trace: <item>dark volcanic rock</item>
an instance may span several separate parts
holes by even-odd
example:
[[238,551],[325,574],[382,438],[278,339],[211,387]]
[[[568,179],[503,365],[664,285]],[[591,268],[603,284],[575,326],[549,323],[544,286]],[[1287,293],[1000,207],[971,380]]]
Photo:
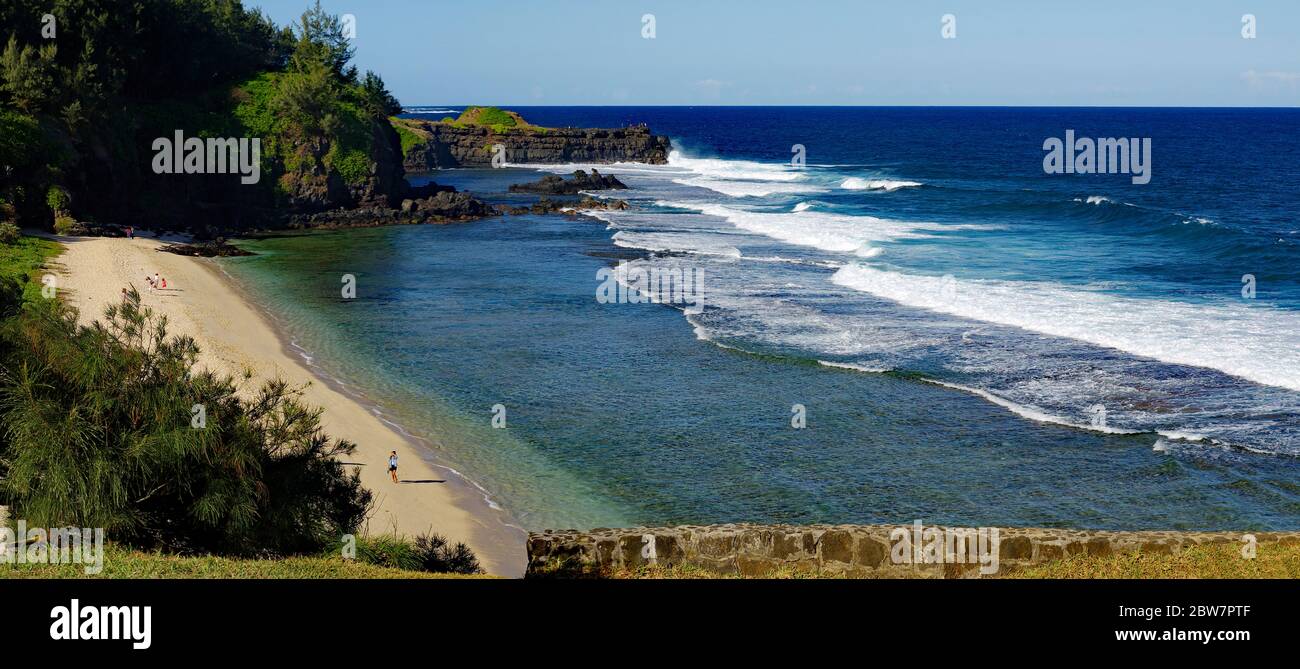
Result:
[[430,197],[443,192],[456,192],[456,188],[452,186],[445,186],[432,182],[416,186],[410,186],[407,190],[404,199],[420,199]]
[[589,176],[584,170],[576,170],[573,174],[571,179],[565,180],[557,175],[548,175],[536,182],[521,184],[514,184],[509,187],[509,192],[523,192],[553,195],[576,194],[582,191],[617,189],[627,189],[626,185],[613,176],[603,176],[594,168]]
[[464,167],[491,167],[495,144],[502,145],[506,162],[547,164],[636,162],[654,164],[666,164],[671,145],[668,137],[653,135],[647,126],[635,126],[618,129],[551,128],[508,128],[498,132],[486,126],[458,126],[446,123],[424,121],[412,123],[420,132],[424,141],[411,148],[404,156],[404,166],[409,173],[445,168]]
[[499,211],[512,215],[533,214],[541,215],[557,213],[575,214],[583,210],[625,210],[630,207],[625,200],[601,200],[589,197],[585,197],[577,201],[556,201],[544,196],[535,203],[527,207],[498,206]]
[[190,244],[174,243],[160,247],[158,251],[168,252],[181,255],[209,257],[226,257],[255,255],[250,252],[228,243],[222,237],[215,240],[196,242]]
[[430,197],[403,200],[401,204],[401,212],[406,213],[416,212],[428,216],[433,216],[450,219],[462,219],[477,218],[490,215],[495,211],[492,207],[474,197],[468,193],[443,191]]
[[289,221],[290,228],[317,228],[365,227],[400,224],[438,224],[473,220],[499,214],[496,209],[467,193],[448,190],[441,190],[433,196],[403,200],[399,208],[373,207],[350,209],[340,209],[292,217]]
[[404,177],[403,157],[398,136],[391,124],[381,117],[370,118],[370,139],[368,148],[366,174],[353,183],[347,183],[337,170],[326,166],[325,157],[335,148],[331,142],[322,138],[307,139],[292,148],[295,167],[280,177],[279,184],[286,194],[290,207],[299,212],[319,211],[342,207],[375,207],[394,206],[408,187]]

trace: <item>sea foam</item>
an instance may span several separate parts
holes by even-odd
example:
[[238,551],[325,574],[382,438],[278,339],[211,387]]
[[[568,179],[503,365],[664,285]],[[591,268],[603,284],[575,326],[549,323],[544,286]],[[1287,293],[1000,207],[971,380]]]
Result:
[[851,177],[844,180],[840,185],[841,188],[849,190],[881,190],[889,192],[903,188],[916,187],[924,185],[918,182],[902,180],[880,179],[867,179],[855,177]]
[[982,280],[947,280],[939,277],[904,274],[852,263],[835,272],[834,283],[907,305],[981,321],[1018,327],[1035,332],[1082,341],[1170,363],[1213,369],[1258,383],[1300,391],[1300,346],[1296,346],[1296,333],[1300,331],[1300,313],[1267,307],[1226,304],[1193,304],[1179,301],[1129,298],[1046,283]]

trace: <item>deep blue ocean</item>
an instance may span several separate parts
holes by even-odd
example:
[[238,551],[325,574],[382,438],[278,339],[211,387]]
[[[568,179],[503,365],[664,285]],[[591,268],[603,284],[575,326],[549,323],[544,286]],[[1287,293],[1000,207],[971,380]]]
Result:
[[[515,109],[535,125],[611,127],[642,122],[674,141],[669,165],[595,165],[631,187],[597,196],[627,199],[629,210],[594,212],[599,217],[510,216],[457,225],[382,228],[268,238],[246,244],[260,255],[226,261],[226,268],[262,302],[300,354],[429,446],[430,458],[473,480],[520,525],[528,529],[722,522],[911,522],[1104,528],[1300,529],[1300,180],[1300,110],[927,108],[527,107]],[[1046,174],[1043,142],[1071,130],[1078,137],[1150,138],[1151,182],[1135,185],[1128,174]],[[628,269],[678,271],[700,278],[702,311],[683,303],[601,303],[601,271],[622,262]],[[410,178],[458,186],[492,202],[525,203],[532,198],[506,193],[508,185],[593,165],[510,166],[501,169],[449,170]],[[357,300],[340,299],[340,275],[357,276]],[[450,105],[412,110],[437,119],[463,109]],[[504,407],[505,428],[491,426]]]

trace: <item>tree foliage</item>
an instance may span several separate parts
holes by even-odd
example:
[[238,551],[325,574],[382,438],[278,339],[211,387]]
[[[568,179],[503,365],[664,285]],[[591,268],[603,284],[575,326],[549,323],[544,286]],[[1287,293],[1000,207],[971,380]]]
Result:
[[3,358],[0,362],[0,502],[35,526],[103,527],[112,539],[137,545],[228,553],[316,551],[355,531],[364,518],[372,497],[336,458],[354,451],[352,443],[329,438],[320,427],[320,410],[307,407],[300,401],[300,390],[274,380],[243,396],[233,379],[193,369],[200,350],[190,337],[169,335],[165,318],[140,305],[139,295],[132,290],[121,302],[107,307],[102,321],[78,326],[76,311],[55,300],[34,302],[0,325]]
[[29,114],[40,111],[52,96],[56,64],[57,46],[53,44],[42,45],[38,48],[28,45],[19,45],[15,36],[11,36],[0,58],[0,88],[15,108]]
[[[235,0],[6,0],[0,3],[0,131],[0,195],[16,205],[24,225],[50,225],[56,218],[40,196],[53,184],[63,185],[76,195],[78,210],[64,215],[114,222],[126,219],[162,226],[185,217],[199,228],[209,223],[229,224],[244,220],[244,214],[261,215],[282,202],[275,193],[276,177],[254,188],[238,188],[238,179],[161,177],[150,171],[147,153],[152,141],[182,127],[188,136],[230,136],[251,132],[236,114],[242,87],[273,74],[275,123],[266,124],[263,146],[275,145],[263,167],[270,175],[301,168],[309,174],[343,173],[353,163],[368,167],[373,150],[370,118],[356,118],[363,113],[380,119],[399,107],[376,74],[361,80],[351,61],[354,51],[347,24],[314,3],[293,26],[278,27],[261,12]],[[345,134],[359,126],[368,129],[361,144]],[[315,164],[284,163],[290,157],[310,156]],[[52,16],[56,40],[41,33]],[[34,196],[29,199],[14,194],[17,187]],[[331,151],[339,160],[320,160]]]
[[361,82],[361,86],[367,110],[374,114],[385,116],[392,116],[402,112],[402,107],[399,101],[387,89],[382,79],[372,71],[367,71]]

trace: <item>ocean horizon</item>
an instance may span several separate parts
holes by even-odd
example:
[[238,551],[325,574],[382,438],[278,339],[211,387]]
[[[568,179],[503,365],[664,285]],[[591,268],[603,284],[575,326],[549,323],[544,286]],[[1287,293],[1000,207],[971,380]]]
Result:
[[[1294,483],[1300,444],[1300,229],[1289,214],[1300,206],[1295,162],[1277,159],[1300,154],[1300,110],[1266,108],[931,107],[513,107],[538,126],[613,127],[645,123],[674,142],[668,165],[507,165],[500,169],[453,169],[408,178],[458,187],[494,204],[526,204],[508,185],[584,168],[619,177],[630,189],[591,194],[627,200],[630,209],[573,216],[508,216],[443,226],[405,226],[267,237],[244,244],[258,254],[222,264],[271,313],[295,352],[429,447],[429,457],[467,477],[524,529],[725,523],[933,523],[1121,529],[1280,530],[1300,528],[1300,487]],[[1048,174],[1043,142],[1068,134],[1092,138],[1148,138],[1152,148],[1145,185],[1124,174]],[[619,268],[700,277],[700,303],[601,303],[601,272]],[[406,107],[418,119],[455,115],[463,105]],[[338,298],[342,275],[355,276],[359,300]]]

